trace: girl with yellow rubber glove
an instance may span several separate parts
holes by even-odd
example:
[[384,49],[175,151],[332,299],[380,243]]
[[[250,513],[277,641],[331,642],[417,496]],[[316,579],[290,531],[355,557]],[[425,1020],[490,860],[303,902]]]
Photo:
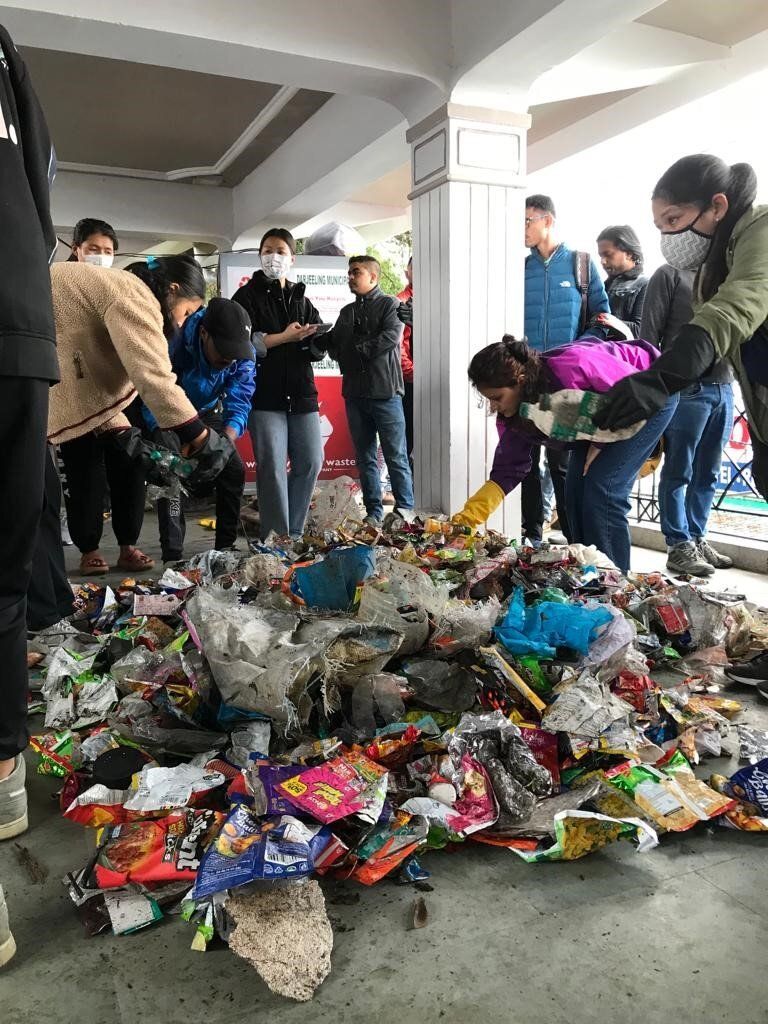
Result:
[[507,334],[501,341],[487,346],[473,357],[468,372],[471,383],[490,404],[491,412],[497,414],[498,443],[489,480],[466,503],[452,521],[474,527],[483,523],[531,470],[533,448],[540,445],[572,449],[566,481],[566,504],[571,533],[569,542],[595,545],[623,571],[629,570],[631,544],[627,516],[630,507],[629,492],[642,465],[654,449],[678,405],[676,394],[631,437],[598,447],[586,441],[564,442],[547,437],[517,415],[522,402],[537,402],[543,394],[572,389],[604,393],[625,376],[648,369],[658,356],[658,349],[645,341],[620,342],[585,339],[540,354]]

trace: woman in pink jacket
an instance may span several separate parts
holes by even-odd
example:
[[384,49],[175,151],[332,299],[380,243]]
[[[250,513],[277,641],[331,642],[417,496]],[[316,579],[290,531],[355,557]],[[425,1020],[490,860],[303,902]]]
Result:
[[545,436],[517,414],[522,402],[537,402],[541,395],[569,388],[604,393],[625,376],[647,369],[658,356],[658,350],[648,342],[607,342],[585,339],[540,355],[525,343],[505,334],[503,341],[487,346],[473,357],[468,372],[472,384],[490,403],[491,411],[497,413],[499,439],[489,480],[466,504],[454,520],[471,526],[482,524],[530,471],[532,447],[543,444],[548,447],[567,447],[572,450],[566,482],[566,504],[571,533],[569,542],[595,545],[623,571],[629,570],[631,544],[627,516],[630,509],[629,493],[640,469],[653,450],[675,411],[678,396],[672,396],[661,410],[653,415],[633,437],[600,446],[584,441],[567,443]]

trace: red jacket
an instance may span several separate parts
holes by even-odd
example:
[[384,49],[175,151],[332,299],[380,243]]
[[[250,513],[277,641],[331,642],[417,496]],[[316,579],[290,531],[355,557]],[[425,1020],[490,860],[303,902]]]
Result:
[[[412,351],[412,329],[410,325],[405,325],[401,345],[401,362],[403,377],[404,381],[412,383],[414,379],[413,354]],[[411,285],[407,285],[406,288],[397,295],[398,299],[404,302],[412,299],[413,295],[413,291]]]

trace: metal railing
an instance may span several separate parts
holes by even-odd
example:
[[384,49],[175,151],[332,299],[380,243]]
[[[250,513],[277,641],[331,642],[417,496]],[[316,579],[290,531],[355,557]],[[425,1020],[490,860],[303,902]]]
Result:
[[[751,476],[752,458],[736,462],[726,447],[722,465],[730,470],[729,478],[723,487],[718,487],[713,501],[711,527],[712,531],[724,536],[768,539],[768,506],[754,486]],[[638,480],[630,497],[633,504],[629,521],[639,524],[660,522],[660,509],[658,489],[660,470]],[[737,432],[748,438],[748,431],[745,412],[741,405],[736,405],[732,435]],[[744,444],[743,449],[745,456],[751,454],[751,447]]]

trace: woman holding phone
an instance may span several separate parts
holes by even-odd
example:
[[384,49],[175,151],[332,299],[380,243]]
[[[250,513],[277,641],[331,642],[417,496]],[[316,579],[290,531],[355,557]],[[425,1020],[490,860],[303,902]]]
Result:
[[250,314],[258,363],[249,429],[257,465],[257,487],[262,539],[272,532],[299,538],[303,533],[316,482],[322,466],[323,454],[318,398],[312,363],[323,358],[324,353],[313,345],[312,340],[321,322],[320,315],[305,294],[305,284],[288,281],[287,275],[295,261],[295,240],[286,228],[271,228],[262,237],[259,250],[262,267],[233,297]]

